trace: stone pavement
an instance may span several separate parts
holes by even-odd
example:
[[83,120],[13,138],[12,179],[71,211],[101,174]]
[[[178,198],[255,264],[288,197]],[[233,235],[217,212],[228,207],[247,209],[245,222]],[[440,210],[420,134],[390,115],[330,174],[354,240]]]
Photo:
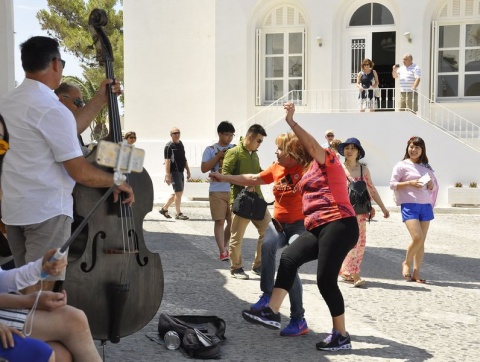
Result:
[[[259,277],[249,272],[256,243],[256,230],[251,224],[247,229],[243,250],[245,269],[252,279],[247,281],[230,278],[228,262],[219,261],[217,248],[213,236],[213,223],[206,203],[190,203],[183,206],[182,211],[191,218],[187,221],[168,220],[158,213],[158,205],[145,218],[144,231],[149,249],[160,254],[163,265],[165,284],[164,296],[157,316],[139,332],[123,338],[118,344],[107,343],[105,350],[105,361],[189,361],[180,350],[168,351],[155,336],[159,313],[216,315],[226,320],[226,342],[222,347],[222,359],[226,361],[392,361],[480,361],[480,352],[476,341],[480,333],[479,305],[480,291],[479,268],[480,248],[478,239],[480,215],[476,210],[469,214],[439,210],[430,226],[422,275],[429,283],[424,285],[405,281],[401,276],[401,266],[409,236],[395,207],[389,219],[377,218],[367,226],[367,247],[362,267],[362,277],[368,282],[364,288],[353,288],[344,282],[339,284],[345,299],[347,328],[352,337],[353,350],[338,352],[323,352],[316,350],[315,343],[322,339],[331,328],[331,319],[327,308],[318,291],[315,280],[316,261],[304,265],[300,270],[304,291],[304,305],[310,333],[300,337],[280,337],[278,332],[248,323],[241,318],[241,312],[260,297]],[[283,327],[288,323],[289,302],[287,297],[281,310]]]

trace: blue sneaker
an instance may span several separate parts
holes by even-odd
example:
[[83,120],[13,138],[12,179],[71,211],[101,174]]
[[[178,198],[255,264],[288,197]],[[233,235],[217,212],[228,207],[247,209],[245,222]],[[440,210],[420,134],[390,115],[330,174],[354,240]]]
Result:
[[251,305],[250,310],[254,311],[258,311],[268,306],[270,300],[270,296],[263,294],[260,298],[255,304]]
[[294,319],[292,318],[289,323],[280,333],[281,336],[291,336],[291,337],[303,335],[308,333],[309,329],[306,321],[304,318],[300,319]]
[[251,323],[258,324],[270,329],[280,329],[281,325],[281,320],[280,313],[274,313],[269,306],[258,311],[246,310],[242,311],[242,317],[247,321]]
[[347,336],[343,336],[336,330],[332,328],[332,333],[326,338],[322,341],[316,344],[316,348],[319,350],[328,351],[347,350],[352,349],[350,336],[347,332]]

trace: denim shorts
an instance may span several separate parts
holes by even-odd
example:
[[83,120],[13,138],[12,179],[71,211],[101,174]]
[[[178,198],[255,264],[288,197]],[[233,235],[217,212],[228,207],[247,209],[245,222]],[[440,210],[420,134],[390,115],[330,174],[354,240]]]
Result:
[[433,209],[431,204],[404,203],[406,204],[401,204],[401,210],[402,218],[403,222],[408,221],[406,220],[416,219],[420,221],[430,221],[434,219]]
[[171,179],[174,192],[180,192],[184,191],[184,173],[182,172],[175,171],[171,172]]

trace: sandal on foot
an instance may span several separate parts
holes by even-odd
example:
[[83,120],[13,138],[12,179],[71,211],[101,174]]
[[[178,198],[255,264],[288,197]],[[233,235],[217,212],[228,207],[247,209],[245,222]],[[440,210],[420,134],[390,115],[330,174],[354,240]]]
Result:
[[344,274],[339,275],[341,276],[343,282],[349,283],[353,283],[354,281],[353,277],[350,275]]
[[406,266],[405,262],[406,261],[402,262],[402,274],[403,278],[407,280],[407,281],[411,281],[412,279],[412,275],[408,270],[406,274],[404,271]]
[[172,218],[169,214],[167,209],[161,208],[159,211],[159,213],[163,215],[164,217],[168,219]]
[[180,213],[176,215],[175,219],[180,220],[189,220],[189,218],[185,215],[182,213]]
[[357,280],[355,283],[354,281],[353,287],[360,287],[365,285],[366,283],[366,281],[362,279]]
[[416,279],[412,278],[411,281],[413,282],[422,283],[420,284],[425,284],[428,282],[424,279]]

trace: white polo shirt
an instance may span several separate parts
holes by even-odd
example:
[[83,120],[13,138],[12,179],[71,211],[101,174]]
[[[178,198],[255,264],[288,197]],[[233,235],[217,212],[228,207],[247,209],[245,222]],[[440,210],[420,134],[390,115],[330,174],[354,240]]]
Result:
[[68,174],[61,162],[83,156],[77,137],[76,123],[72,113],[59,100],[52,90],[43,83],[26,78],[21,85],[0,99],[0,111],[5,121],[9,135],[9,142],[10,148],[4,157],[1,179],[3,193],[2,204],[2,221],[8,225],[23,225],[39,223],[59,215],[73,216],[73,202],[72,193],[75,182]]

